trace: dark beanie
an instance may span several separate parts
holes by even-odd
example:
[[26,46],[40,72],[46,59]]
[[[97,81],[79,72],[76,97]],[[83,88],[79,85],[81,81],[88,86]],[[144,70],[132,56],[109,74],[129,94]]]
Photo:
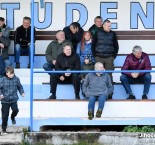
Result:
[[4,21],[6,20],[2,17],[0,17],[0,21]]

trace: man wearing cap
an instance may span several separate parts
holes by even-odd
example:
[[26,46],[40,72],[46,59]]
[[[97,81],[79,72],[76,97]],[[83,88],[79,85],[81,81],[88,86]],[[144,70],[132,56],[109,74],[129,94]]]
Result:
[[8,26],[6,26],[5,21],[6,20],[2,17],[0,17],[0,49],[1,49],[0,51],[2,52],[1,54],[5,64],[5,67],[10,66],[12,65],[10,59],[9,61],[8,48],[10,45],[10,41],[9,37],[10,33],[10,27]]

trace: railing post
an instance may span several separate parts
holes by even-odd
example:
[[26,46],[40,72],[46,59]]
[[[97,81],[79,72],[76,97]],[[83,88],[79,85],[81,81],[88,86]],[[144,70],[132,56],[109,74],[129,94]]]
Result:
[[33,67],[34,61],[33,63],[34,59],[34,0],[31,0],[31,36],[30,51],[31,52],[30,55],[31,55],[30,58],[31,58],[30,61],[30,68],[31,66],[30,71],[30,130],[32,133],[33,129]]

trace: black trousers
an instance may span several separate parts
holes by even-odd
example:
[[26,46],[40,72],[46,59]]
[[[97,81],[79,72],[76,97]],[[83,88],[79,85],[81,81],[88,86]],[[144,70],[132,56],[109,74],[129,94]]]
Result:
[[17,102],[12,102],[14,103],[2,103],[2,109],[1,107],[2,115],[2,130],[5,131],[6,131],[8,119],[10,107],[11,107],[12,110],[11,119],[16,117],[19,111],[18,107]]
[[60,74],[51,74],[50,79],[50,83],[51,91],[49,91],[53,94],[56,94],[57,85],[58,83],[65,84],[72,83],[74,87],[75,95],[79,95],[80,89],[80,81],[79,74],[73,74],[75,73],[71,74],[71,76],[65,78],[65,80],[63,81],[60,80]]

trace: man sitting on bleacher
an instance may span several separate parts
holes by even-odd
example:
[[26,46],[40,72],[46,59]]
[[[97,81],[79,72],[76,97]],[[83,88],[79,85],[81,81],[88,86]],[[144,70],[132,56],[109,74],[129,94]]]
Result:
[[53,40],[48,46],[45,53],[46,55],[47,64],[46,62],[43,66],[43,67],[46,71],[50,71],[54,69],[55,68],[56,60],[57,56],[63,52],[63,46],[65,43],[69,43],[72,47],[72,45],[70,41],[65,39],[65,35],[64,31],[60,30],[59,29],[56,33],[56,40]]
[[[149,92],[149,90],[151,82],[151,77],[150,73],[140,72],[141,73],[135,72],[130,73],[128,72],[123,72],[120,78],[121,81],[125,89],[127,94],[129,94],[129,97],[126,99],[135,99],[135,96],[131,89],[130,84],[139,83],[144,83],[144,88],[143,92],[142,99],[147,99],[147,95]],[[151,70],[151,65],[149,57],[146,53],[142,52],[142,48],[141,47],[136,45],[136,46],[133,47],[133,52],[127,56],[127,57],[122,68],[122,70]]]
[[[73,52],[70,44],[68,43],[63,46],[63,53],[59,54],[56,60],[55,70],[63,71],[68,70],[80,70],[81,63],[80,60],[79,55]],[[80,81],[79,74],[75,73],[63,73],[55,74],[56,73],[52,74],[51,73],[50,80],[51,91],[52,95],[48,98],[51,99],[56,99],[56,90],[58,82],[64,83],[69,82],[71,82],[73,84],[75,92],[75,99],[80,99],[79,95],[80,89]]]
[[[14,48],[15,54],[15,58],[16,68],[20,68],[20,55],[22,54],[26,55],[25,54],[29,56],[29,59],[28,68],[30,68],[30,59],[31,53],[30,55],[31,51],[30,49],[31,33],[31,28],[30,24],[31,22],[31,18],[27,17],[24,17],[23,20],[23,24],[16,29],[14,37],[15,49]],[[34,42],[35,40],[35,27],[34,29]]]

